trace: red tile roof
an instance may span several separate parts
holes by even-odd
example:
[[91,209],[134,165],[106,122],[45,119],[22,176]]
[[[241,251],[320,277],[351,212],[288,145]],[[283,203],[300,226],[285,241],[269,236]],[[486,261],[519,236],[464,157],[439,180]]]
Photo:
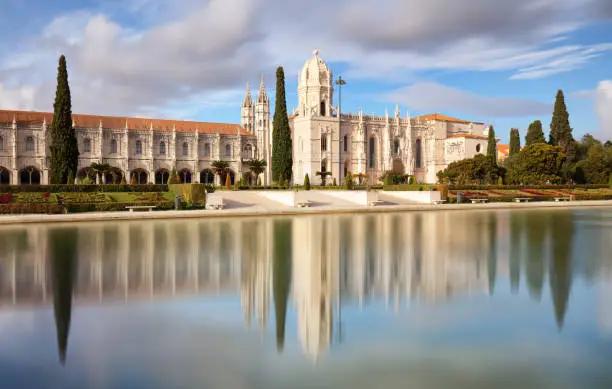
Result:
[[473,123],[477,124],[481,124],[483,123],[472,122],[452,117],[441,114],[435,113],[436,114],[431,114],[418,116],[413,119],[420,120],[430,120],[439,121],[450,122],[466,124]]
[[489,138],[488,137],[480,135],[473,134],[467,133],[460,133],[447,137],[450,138],[464,138],[473,139],[486,140]]
[[[215,134],[218,132],[223,135],[235,135],[239,132],[243,135],[252,135],[238,124],[202,122],[160,119],[120,117],[92,115],[73,114],[72,116],[76,127],[91,128],[98,128],[101,122],[104,129],[123,129],[127,126],[129,130],[148,130],[152,126],[155,131],[172,131],[175,127],[177,132],[196,132],[196,128],[199,133]],[[18,111],[0,110],[0,123],[8,124],[13,122],[13,118],[19,125],[41,125],[45,119],[48,125],[51,125],[53,114],[51,113],[27,111]]]
[[498,143],[497,148],[498,153],[503,155],[504,156],[508,156],[509,154],[509,144],[499,144]]

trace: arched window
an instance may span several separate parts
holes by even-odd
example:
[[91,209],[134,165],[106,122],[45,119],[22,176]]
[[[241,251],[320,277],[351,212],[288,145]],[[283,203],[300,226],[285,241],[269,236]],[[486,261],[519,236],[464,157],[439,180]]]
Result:
[[343,139],[344,144],[343,148],[345,153],[346,152],[348,151],[348,137],[346,134]]
[[26,151],[29,152],[34,152],[34,139],[32,136],[28,136],[26,139]]
[[416,168],[422,168],[422,143],[421,139],[417,139],[416,142],[415,149],[416,147],[415,154],[415,158]]
[[211,155],[211,147],[210,143],[205,143],[204,148],[204,156],[206,157],[210,157]]
[[117,152],[117,143],[116,139],[112,139],[111,142],[111,152],[112,154],[116,154]]
[[399,154],[400,147],[400,143],[398,139],[394,139],[394,154]]
[[142,153],[142,142],[139,140],[137,140],[135,144],[135,154],[137,155],[141,155]]
[[374,137],[371,137],[369,141],[369,168],[374,168],[375,166],[375,156],[376,158],[375,149],[375,141]]
[[248,144],[244,146],[243,151],[243,158],[245,159],[249,159],[253,158],[253,153],[252,146],[249,144]]
[[161,155],[165,155],[166,153],[166,147],[165,142],[161,141],[159,145],[159,154]]
[[3,137],[0,136],[0,152],[3,152],[4,150],[4,142]]
[[327,151],[327,136],[326,134],[322,134],[321,137],[321,151]]
[[91,140],[89,138],[85,138],[83,142],[84,150],[85,153],[90,153],[91,151]]
[[182,144],[182,152],[183,156],[185,156],[189,155],[189,149],[187,141]]
[[225,149],[225,156],[227,157],[231,157],[232,155],[231,145],[230,144],[226,144]]

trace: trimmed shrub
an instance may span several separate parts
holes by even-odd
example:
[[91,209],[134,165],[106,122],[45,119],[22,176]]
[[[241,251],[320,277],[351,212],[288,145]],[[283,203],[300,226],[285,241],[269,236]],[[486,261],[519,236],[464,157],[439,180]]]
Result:
[[350,172],[347,172],[344,183],[344,188],[347,190],[352,190],[354,185],[353,184],[353,180],[352,176]]
[[332,186],[335,186],[333,187],[337,186],[337,182],[335,177],[334,177],[332,182]]
[[307,173],[304,178],[304,185],[303,185],[305,190],[310,190],[311,188],[309,177],[309,176]]
[[432,191],[437,190],[436,186],[430,185],[414,185],[406,184],[404,185],[384,185],[383,188],[384,191]]
[[185,202],[189,205],[194,206],[205,206],[206,202],[206,194],[207,188],[205,184],[193,183],[189,184],[177,184],[169,185],[170,191],[177,195],[181,196]]
[[231,180],[229,172],[226,175],[225,186],[226,190],[230,190],[231,188]]

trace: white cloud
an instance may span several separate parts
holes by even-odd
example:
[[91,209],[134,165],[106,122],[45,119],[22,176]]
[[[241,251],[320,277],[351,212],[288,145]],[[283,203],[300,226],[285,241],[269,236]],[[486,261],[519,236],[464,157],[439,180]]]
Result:
[[479,117],[522,117],[549,114],[552,110],[552,104],[539,102],[531,100],[483,96],[432,82],[421,82],[408,87],[402,88],[385,95],[384,98],[389,101],[396,101],[408,105],[411,109],[422,112],[430,112],[459,111]]
[[37,91],[35,87],[29,86],[25,86],[13,88],[9,88],[0,83],[0,108],[6,109],[23,110],[30,110],[34,108],[35,95]]
[[603,140],[612,140],[612,80],[603,80],[598,85],[596,89],[596,110],[599,118],[600,126],[600,133]]
[[[48,110],[53,99],[57,58],[61,52],[67,55],[75,111],[108,114],[129,114],[146,111],[170,112],[183,101],[190,106],[196,97],[206,100],[232,96],[242,90],[246,80],[256,81],[264,73],[271,87],[276,65],[283,64],[287,78],[293,77],[316,46],[327,61],[346,64],[346,77],[402,80],[423,70],[439,69],[446,70],[509,71],[514,79],[531,79],[574,70],[612,48],[612,44],[568,45],[564,39],[587,22],[603,17],[607,0],[562,0],[558,1],[498,0],[493,4],[488,0],[381,0],[375,7],[370,0],[352,0],[295,2],[280,0],[138,0],[107,0],[99,9],[58,15],[40,31],[35,39],[25,39],[19,51],[0,62],[0,83],[10,80],[26,91],[35,91],[31,104],[37,109]],[[13,95],[1,97],[0,108],[14,104]],[[141,14],[146,22],[138,23]]]

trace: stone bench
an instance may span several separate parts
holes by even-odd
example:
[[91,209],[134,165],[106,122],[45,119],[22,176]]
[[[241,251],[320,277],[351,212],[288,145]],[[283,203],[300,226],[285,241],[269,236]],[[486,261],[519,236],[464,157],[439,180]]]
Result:
[[516,203],[523,202],[528,202],[532,199],[530,198],[514,198],[514,202],[518,202]]
[[443,204],[447,202],[447,200],[433,200],[433,204],[440,205],[438,204]]
[[157,206],[152,206],[142,205],[140,206],[126,206],[126,209],[129,209],[129,212],[134,212],[134,210],[147,210],[151,213],[154,208],[157,208]]
[[556,202],[566,201],[570,201],[571,199],[571,197],[555,197],[554,200]]
[[372,200],[368,201],[368,206],[375,206],[380,205],[384,203],[384,201],[378,200]]
[[301,208],[306,207],[311,207],[309,206],[313,203],[311,201],[305,200],[306,201],[301,201],[297,202],[297,206]]
[[207,195],[206,205],[206,209],[223,209],[225,205],[224,201],[223,200],[220,196]]
[[473,204],[478,203],[487,203],[488,201],[488,199],[484,198],[472,198],[474,199],[470,199]]

